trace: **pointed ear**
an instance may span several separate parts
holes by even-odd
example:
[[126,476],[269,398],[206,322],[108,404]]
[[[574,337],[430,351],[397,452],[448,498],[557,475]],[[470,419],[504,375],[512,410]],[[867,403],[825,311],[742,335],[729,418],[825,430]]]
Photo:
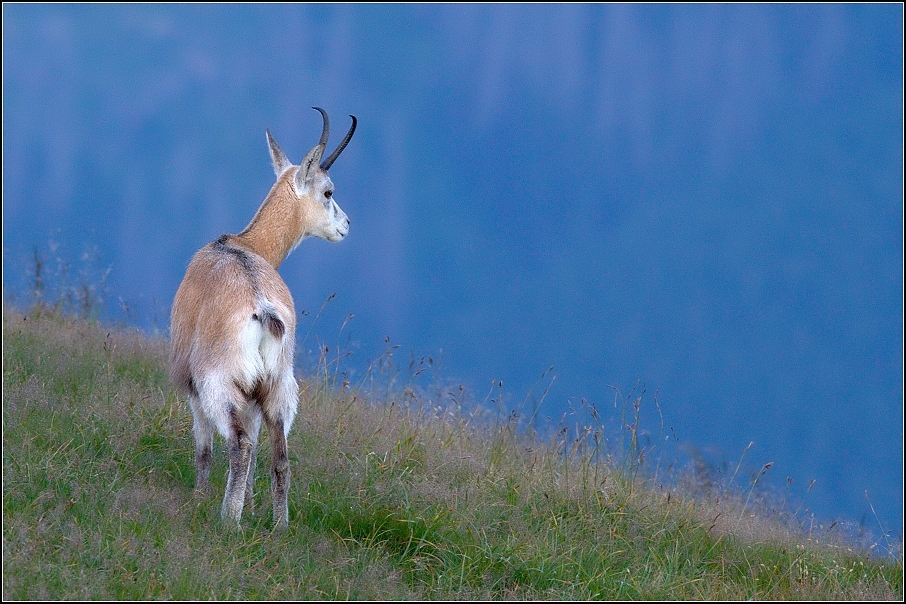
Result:
[[319,144],[310,150],[301,163],[299,168],[294,178],[297,191],[303,191],[307,189],[319,167],[319,163],[325,149],[325,144]]
[[278,178],[287,169],[293,165],[291,163],[287,158],[269,132],[267,129],[266,132],[269,148],[275,173]]

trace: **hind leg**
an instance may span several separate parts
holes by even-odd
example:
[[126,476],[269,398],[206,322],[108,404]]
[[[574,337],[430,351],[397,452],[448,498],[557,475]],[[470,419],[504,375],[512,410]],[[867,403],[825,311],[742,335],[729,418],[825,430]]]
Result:
[[273,520],[276,528],[285,528],[288,524],[288,494],[290,483],[290,468],[288,460],[287,441],[288,432],[296,413],[298,401],[298,386],[290,369],[285,373],[279,386],[262,403],[265,421],[272,450],[271,475],[271,490],[273,498]]
[[251,462],[253,455],[253,442],[246,427],[243,423],[239,414],[234,407],[229,411],[230,423],[227,439],[229,454],[229,473],[221,513],[223,519],[238,525],[240,521],[245,501]]
[[195,493],[203,494],[209,491],[209,479],[212,460],[214,428],[212,424],[202,411],[199,399],[195,396],[190,396],[190,405],[193,416],[193,431],[195,442],[195,458],[196,470]]
[[288,461],[286,434],[282,420],[267,421],[268,433],[272,446],[271,483],[271,488],[273,499],[273,519],[276,527],[281,528],[288,526],[288,494],[290,475],[290,469]]

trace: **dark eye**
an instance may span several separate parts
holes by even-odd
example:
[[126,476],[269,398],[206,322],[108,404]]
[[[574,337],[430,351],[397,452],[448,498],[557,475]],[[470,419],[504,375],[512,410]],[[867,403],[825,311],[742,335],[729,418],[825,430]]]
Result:
[[333,191],[331,190],[327,190],[324,194],[326,198],[330,199],[332,197]]

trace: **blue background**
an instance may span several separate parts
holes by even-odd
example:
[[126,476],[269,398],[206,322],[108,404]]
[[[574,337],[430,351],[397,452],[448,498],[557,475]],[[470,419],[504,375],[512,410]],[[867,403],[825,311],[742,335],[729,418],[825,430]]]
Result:
[[[402,361],[431,355],[438,379],[465,386],[480,401],[498,380],[501,406],[530,415],[553,374],[557,377],[537,416],[556,419],[584,398],[619,424],[612,385],[624,395],[643,383],[643,417],[653,441],[663,436],[652,399],[655,391],[668,438],[723,471],[734,468],[744,450],[752,472],[768,461],[776,488],[790,487],[820,521],[839,519],[877,529],[869,500],[885,528],[903,535],[903,22],[902,5],[76,5],[3,5],[3,266],[5,295],[27,299],[37,249],[47,260],[46,272],[106,289],[106,313],[150,329],[166,329],[172,297],[193,252],[220,234],[243,229],[274,181],[264,133],[267,127],[295,163],[318,141],[321,105],[332,117],[335,144],[355,113],[360,129],[331,171],[338,202],[352,220],[350,236],[340,244],[306,240],[280,268],[300,310],[312,313],[300,321],[301,364],[315,359],[324,343],[352,352],[341,367],[359,376],[391,341]],[[329,294],[336,292],[316,323],[313,319]]]

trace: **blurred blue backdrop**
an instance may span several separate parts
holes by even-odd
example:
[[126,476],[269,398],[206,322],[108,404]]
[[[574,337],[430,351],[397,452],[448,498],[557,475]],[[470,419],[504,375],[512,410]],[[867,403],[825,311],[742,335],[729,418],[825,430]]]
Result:
[[[313,104],[332,115],[336,141],[355,113],[360,129],[331,171],[339,203],[352,220],[350,236],[340,244],[306,240],[280,268],[304,317],[298,337],[316,359],[320,343],[351,350],[342,367],[359,375],[390,341],[402,358],[431,356],[442,379],[465,385],[480,401],[493,383],[503,381],[503,406],[530,414],[552,374],[557,377],[538,414],[556,419],[582,399],[617,418],[612,385],[626,395],[637,382],[646,386],[643,415],[655,427],[654,391],[669,438],[732,468],[752,440],[746,459],[756,469],[771,460],[773,481],[802,498],[820,521],[839,519],[878,528],[869,500],[885,528],[903,535],[903,23],[902,5],[3,5],[3,274],[5,295],[25,300],[34,283],[34,253],[45,260],[45,272],[106,290],[106,313],[150,329],[166,329],[170,303],[192,253],[220,234],[242,230],[274,181],[264,134],[267,127],[295,163],[315,144],[322,124]],[[329,294],[336,292],[316,323],[313,319]]]

